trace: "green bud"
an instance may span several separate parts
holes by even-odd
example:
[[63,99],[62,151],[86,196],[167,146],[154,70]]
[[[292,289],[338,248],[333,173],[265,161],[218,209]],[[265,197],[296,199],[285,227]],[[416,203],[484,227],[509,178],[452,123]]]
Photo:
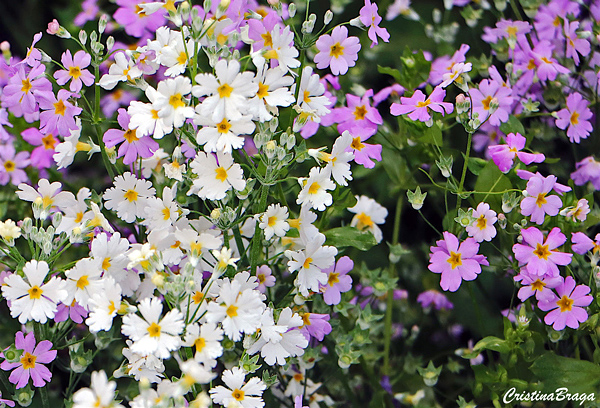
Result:
[[417,210],[421,209],[424,203],[424,201],[427,195],[427,192],[423,193],[422,193],[420,188],[418,185],[416,189],[414,192],[407,190],[407,195],[409,203],[412,205],[413,209]]

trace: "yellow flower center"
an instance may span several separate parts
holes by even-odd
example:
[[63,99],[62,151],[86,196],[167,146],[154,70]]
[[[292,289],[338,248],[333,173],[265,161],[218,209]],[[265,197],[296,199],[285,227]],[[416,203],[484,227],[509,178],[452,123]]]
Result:
[[157,110],[153,109],[151,111],[151,116],[153,120],[157,120],[159,119],[158,112]]
[[109,257],[105,257],[101,265],[103,270],[108,270],[111,266],[110,259]]
[[20,361],[22,365],[24,370],[36,368],[35,367],[35,363],[37,358],[36,356],[29,353],[30,352],[25,352],[23,356],[21,357]]
[[238,401],[242,401],[244,400],[245,392],[236,388],[232,393],[232,397]]
[[178,64],[183,65],[187,63],[187,56],[185,52],[183,50],[179,55],[176,60],[177,60]]
[[363,230],[370,227],[374,225],[374,223],[369,215],[365,214],[366,213],[361,213],[356,216],[358,220],[358,222],[356,228],[360,230]]
[[201,352],[204,348],[206,345],[205,339],[201,337],[199,337],[199,338],[195,340],[194,345],[196,349],[196,352]]
[[226,310],[226,313],[228,317],[232,318],[237,316],[239,314],[237,313],[238,307],[234,305],[230,305]]
[[462,265],[462,258],[460,253],[456,253],[451,251],[450,256],[447,261],[451,266],[453,270],[457,267]]
[[310,317],[310,313],[304,313],[302,316],[303,324],[304,326],[308,326],[311,325]]
[[264,274],[261,273],[257,275],[257,278],[260,284],[263,284],[265,282],[266,278]]
[[204,298],[204,294],[200,291],[196,291],[192,297],[193,302],[196,304],[200,304],[203,300]]
[[42,145],[43,145],[45,149],[49,150],[50,149],[54,149],[56,143],[56,139],[54,138],[52,134],[48,134],[41,139],[42,141]]
[[266,33],[261,35],[264,41],[264,46],[267,47],[271,47],[273,46],[272,37],[270,32],[268,32]]
[[24,80],[22,80],[22,86],[21,91],[24,93],[26,93],[30,91],[32,87],[32,85],[28,78]]
[[563,295],[561,299],[557,301],[557,304],[560,308],[561,313],[572,310],[573,303],[574,303],[573,299],[570,298],[565,295]]
[[337,41],[330,49],[330,56],[336,58],[338,58],[342,56],[344,52],[344,47],[338,42]]
[[171,215],[170,209],[165,207],[162,211],[163,216],[163,220],[165,220],[165,221],[169,219]]
[[311,102],[310,93],[309,91],[305,90],[303,94],[303,100],[305,103],[309,103]]
[[313,182],[309,188],[308,191],[308,193],[312,195],[317,193],[319,191],[320,187],[320,186],[317,182]]
[[124,194],[124,198],[128,200],[130,202],[137,201],[138,197],[138,193],[134,190],[130,189]]
[[124,137],[125,139],[128,143],[132,143],[140,139],[137,136],[137,131],[134,129],[129,129],[124,133]]
[[429,99],[425,100],[427,101],[421,102],[422,101],[417,102],[416,107],[418,108],[427,107],[431,103]]
[[546,285],[546,284],[539,279],[538,279],[531,284],[531,289],[535,291],[542,291]]
[[356,150],[361,150],[365,147],[363,143],[361,142],[360,137],[355,137],[357,138],[353,138],[351,145],[352,148]]
[[487,226],[487,220],[484,214],[481,214],[477,220],[476,226],[481,230],[485,229]]
[[223,167],[219,167],[215,169],[216,177],[216,179],[224,183],[227,178],[227,172]]
[[271,216],[269,217],[268,218],[267,223],[269,227],[273,227],[276,223],[277,221],[277,217],[275,216]]
[[261,99],[262,99],[269,95],[268,94],[269,86],[262,83],[259,83],[258,85],[258,89],[257,96]]
[[363,120],[368,112],[365,106],[364,105],[360,105],[355,108],[354,114],[355,120]]
[[304,379],[303,375],[300,373],[295,373],[293,377],[295,381],[300,382]]
[[543,205],[547,203],[547,201],[545,197],[545,193],[539,193],[536,199],[536,205],[541,208]]
[[149,333],[150,337],[160,337],[161,333],[161,326],[156,323],[153,322],[147,329],[148,333]]
[[53,104],[53,105],[55,109],[55,114],[64,116],[66,110],[66,106],[65,106],[63,101],[61,100],[59,100],[59,101]]
[[339,282],[339,273],[331,272],[333,273],[330,273],[328,278],[328,282],[327,282],[329,286],[333,286],[337,283]]
[[228,133],[231,127],[231,125],[227,119],[225,117],[221,122],[216,125],[218,133],[224,134]]
[[493,96],[487,96],[486,98],[482,100],[482,103],[485,110],[489,110],[490,108],[490,104],[493,98],[491,97]]
[[541,259],[547,260],[548,256],[552,254],[551,253],[548,248],[548,245],[542,245],[538,243],[536,246],[536,248],[533,252],[534,255]]
[[83,275],[78,279],[76,283],[76,287],[81,290],[82,290],[88,285],[89,285],[88,277],[87,275]]
[[310,267],[310,263],[314,260],[313,259],[309,257],[307,258],[306,258],[303,264],[303,268],[306,269],[308,269]]
[[511,37],[516,37],[516,35],[518,31],[517,27],[513,26],[511,26],[507,27],[507,30],[506,30],[510,38]]
[[31,287],[28,291],[30,298],[35,299],[40,299],[43,292],[43,291],[39,286],[35,285],[36,286]]
[[81,75],[82,74],[80,68],[76,66],[73,66],[69,68],[69,75],[75,79],[79,78]]
[[4,167],[7,172],[11,172],[15,170],[16,166],[15,162],[10,160],[6,160],[4,164]]
[[229,84],[226,83],[217,88],[220,98],[225,98],[230,97],[231,93],[232,93],[233,89]]
[[185,104],[182,99],[182,95],[180,93],[170,96],[169,100],[169,104],[175,109],[181,108],[185,106]]
[[577,125],[579,122],[579,116],[580,116],[578,112],[573,112],[571,115],[570,119],[570,123],[573,125]]

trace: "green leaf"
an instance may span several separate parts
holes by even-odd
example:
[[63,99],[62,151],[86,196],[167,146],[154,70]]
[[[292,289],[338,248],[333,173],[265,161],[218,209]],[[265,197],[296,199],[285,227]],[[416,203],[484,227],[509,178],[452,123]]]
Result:
[[379,65],[377,66],[379,74],[380,73],[385,74],[392,76],[397,82],[401,82],[401,78],[400,71],[396,69],[388,67],[384,67]]
[[514,115],[510,115],[508,121],[504,123],[500,126],[500,131],[507,135],[510,133],[519,133],[523,136],[528,137],[523,126],[519,120]]
[[481,171],[475,184],[475,190],[482,193],[476,194],[475,195],[476,202],[486,201],[493,207],[500,208],[502,194],[488,194],[488,192],[501,192],[512,188],[512,185],[509,179],[503,174],[495,163],[490,160]]
[[488,161],[477,157],[469,157],[468,161],[467,162],[467,167],[470,172],[474,174],[474,175],[479,176],[484,167],[487,165]]
[[372,233],[368,231],[361,231],[354,227],[347,226],[345,227],[340,227],[331,229],[325,232],[326,240],[326,244],[340,248],[341,247],[348,247],[350,246],[358,249],[362,251],[367,251],[378,243]]
[[484,350],[489,350],[499,352],[503,354],[510,352],[511,348],[507,341],[493,336],[488,336],[479,341],[473,348],[473,352],[480,352]]
[[440,146],[442,145],[442,132],[440,127],[436,124],[423,130],[423,136],[418,138],[417,141],[422,143],[433,144]]
[[563,387],[567,388],[570,394],[577,393],[585,393],[598,392],[598,385],[600,382],[600,366],[588,361],[580,360],[559,356],[551,352],[547,352],[535,360],[530,369],[537,378],[543,382],[545,392],[552,392],[559,388]]

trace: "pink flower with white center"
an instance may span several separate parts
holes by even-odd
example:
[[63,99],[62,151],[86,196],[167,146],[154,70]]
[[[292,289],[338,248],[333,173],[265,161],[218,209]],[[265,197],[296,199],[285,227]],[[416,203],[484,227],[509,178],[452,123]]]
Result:
[[589,156],[577,163],[576,164],[576,172],[571,173],[571,177],[576,185],[580,186],[585,184],[590,181],[596,190],[600,190],[600,162],[595,161],[593,157]]
[[553,277],[559,275],[558,265],[564,266],[570,263],[573,255],[555,250],[566,242],[566,237],[558,227],[552,228],[545,240],[543,234],[537,227],[530,227],[521,231],[524,244],[517,243],[513,246],[513,250],[515,257],[526,270],[530,276],[547,277]]
[[69,102],[69,98],[76,96],[65,89],[61,89],[56,96],[51,93],[40,99],[39,104],[44,111],[40,113],[40,131],[45,134],[57,134],[64,137],[70,136],[72,130],[77,130],[79,129],[74,118],[82,112],[82,108],[76,106]]
[[522,152],[526,144],[526,138],[519,133],[510,133],[506,138],[506,145],[496,145],[488,147],[488,151],[494,162],[503,173],[507,172],[512,168],[514,159],[515,157],[520,159],[524,164],[528,165],[532,163],[540,163],[545,160],[545,156],[541,153],[537,154]]
[[478,242],[489,241],[496,236],[497,231],[493,224],[497,221],[496,212],[490,209],[489,203],[480,202],[472,215],[476,220],[470,225],[465,228],[469,236],[474,238]]
[[23,169],[30,165],[29,152],[23,151],[15,154],[15,149],[13,144],[8,144],[4,145],[0,145],[0,185],[6,185],[9,181],[16,186],[29,180],[29,179],[26,173]]
[[382,17],[378,15],[378,7],[376,3],[371,3],[370,0],[365,0],[365,5],[360,9],[359,16],[360,21],[367,27],[369,27],[368,32],[368,38],[372,40],[371,48],[378,44],[377,36],[378,36],[385,42],[389,42],[390,35],[386,29],[378,26],[382,22]]
[[55,146],[61,142],[51,133],[44,135],[37,128],[33,127],[25,130],[21,133],[21,135],[25,141],[34,146],[38,146],[31,152],[31,165],[39,169],[50,168],[54,163],[53,156],[55,153]]
[[513,99],[511,96],[512,89],[504,86],[493,80],[483,79],[479,85],[479,89],[473,88],[469,90],[471,98],[473,113],[478,113],[478,118],[480,122],[489,121],[491,125],[498,126],[502,123],[507,121],[512,107]]
[[334,75],[343,75],[347,73],[349,67],[353,67],[358,57],[358,52],[361,47],[359,39],[353,36],[348,37],[348,29],[344,26],[338,26],[333,29],[331,35],[325,34],[320,37],[316,42],[316,46],[319,52],[314,58],[317,68],[322,69],[329,67]]
[[594,116],[588,106],[588,102],[583,98],[581,94],[574,92],[567,97],[566,102],[566,107],[556,113],[558,117],[556,120],[556,126],[561,129],[567,129],[567,135],[572,143],[579,143],[581,139],[587,138],[593,129],[593,127],[589,120]]
[[262,293],[266,293],[268,287],[272,287],[275,285],[276,279],[272,274],[272,272],[268,265],[262,265],[257,269],[256,276],[258,280],[259,285],[256,289]]
[[563,329],[567,326],[574,329],[578,328],[579,324],[587,320],[588,314],[583,307],[589,306],[593,300],[593,296],[589,295],[590,289],[587,285],[576,285],[574,278],[569,275],[560,286],[556,287],[556,294],[553,292],[547,297],[538,302],[538,307],[544,311],[551,311],[544,317],[544,322],[548,325],[552,325],[553,329],[558,331]]
[[16,390],[25,387],[28,383],[31,377],[34,387],[42,387],[52,379],[52,372],[44,365],[52,362],[56,358],[57,350],[51,350],[52,344],[49,340],[40,341],[36,346],[36,340],[33,332],[28,333],[25,337],[22,331],[17,331],[15,338],[15,346],[17,350],[23,350],[19,362],[15,362],[11,363],[6,360],[0,364],[0,368],[6,371],[13,370],[9,377],[9,381],[16,385]]
[[427,98],[426,98],[422,91],[416,90],[412,97],[401,97],[401,103],[392,103],[390,110],[392,115],[397,116],[404,114],[408,114],[408,117],[412,120],[424,122],[429,122],[432,118],[429,110],[441,113],[443,117],[447,113],[452,113],[454,109],[454,104],[443,102],[446,92],[443,88],[437,86]]
[[562,204],[561,200],[558,196],[552,195],[547,195],[554,187],[557,180],[556,176],[552,175],[545,177],[539,175],[535,175],[528,180],[526,191],[523,193],[527,196],[520,203],[521,214],[525,216],[531,216],[531,222],[535,222],[539,225],[543,224],[544,220],[546,214],[553,216],[557,215]]
[[564,25],[564,29],[566,44],[566,58],[572,58],[575,63],[575,65],[579,65],[580,60],[579,55],[585,56],[589,55],[591,48],[590,43],[587,39],[583,38],[578,38],[576,30],[579,28],[580,23],[577,21],[570,22],[565,19]]
[[4,86],[1,97],[2,102],[2,106],[6,108],[16,116],[24,116],[29,123],[37,120],[37,116],[39,108],[38,104],[41,97],[50,97],[52,94],[52,84],[44,75],[46,67],[42,63],[28,72],[26,72],[26,65],[19,65],[18,69],[10,78],[9,82]]
[[84,68],[89,67],[91,60],[91,56],[83,50],[77,51],[73,57],[68,49],[61,55],[61,61],[65,69],[66,70],[59,70],[54,73],[54,77],[57,81],[57,85],[64,85],[69,81],[71,81],[69,88],[71,92],[78,93],[82,88],[83,84],[89,87],[94,83],[96,77]]
[[343,256],[338,260],[336,264],[324,269],[323,272],[327,274],[327,283],[320,285],[320,292],[323,293],[323,298],[326,304],[331,305],[336,305],[340,303],[341,299],[341,293],[347,292],[352,289],[352,278],[347,274],[353,269],[354,265],[353,261],[347,256]]
[[135,162],[139,157],[144,158],[152,157],[154,153],[159,147],[158,143],[149,136],[139,136],[136,129],[129,129],[130,116],[125,109],[120,107],[117,119],[119,124],[124,130],[114,129],[109,129],[104,133],[103,140],[107,148],[111,148],[121,143],[118,152],[117,157],[123,157],[123,164],[128,165]]
[[363,139],[360,135],[352,138],[352,141],[350,145],[346,150],[348,152],[352,152],[354,155],[354,159],[355,163],[362,165],[366,168],[372,168],[375,166],[375,162],[371,159],[373,159],[377,161],[381,161],[382,146],[377,144],[369,144],[362,142],[368,138]]
[[519,299],[523,302],[535,294],[536,298],[538,301],[547,297],[551,294],[551,291],[543,289],[551,289],[555,288],[563,283],[563,279],[560,275],[556,276],[546,276],[542,277],[528,273],[527,269],[523,268],[518,275],[514,277],[514,280],[521,283],[521,287],[517,295]]
[[600,253],[600,233],[595,236],[595,240],[590,239],[585,233],[581,232],[572,233],[571,243],[572,241],[572,251],[578,254],[582,255],[586,253],[591,250],[593,250],[593,253]]
[[383,120],[377,109],[370,105],[370,99],[373,95],[373,91],[369,90],[361,97],[349,94],[346,95],[346,99],[347,107],[338,108],[334,110],[334,118],[338,125],[338,130],[340,134],[348,130],[353,136],[359,136],[365,140],[374,135],[377,131],[379,125],[383,124]]
[[447,231],[443,232],[443,239],[436,242],[436,247],[430,247],[430,262],[428,269],[435,273],[441,273],[441,280],[440,285],[443,290],[454,292],[458,290],[463,280],[468,281],[474,280],[481,271],[481,265],[489,265],[487,258],[483,255],[478,255],[479,245],[473,238],[468,238],[461,243],[455,235]]

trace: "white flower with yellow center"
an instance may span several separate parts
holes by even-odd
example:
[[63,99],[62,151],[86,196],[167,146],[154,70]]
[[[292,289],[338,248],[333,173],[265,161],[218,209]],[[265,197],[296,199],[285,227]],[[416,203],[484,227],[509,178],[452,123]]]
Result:
[[111,329],[113,320],[118,312],[124,312],[121,302],[121,288],[112,277],[104,277],[102,280],[103,290],[97,292],[93,294],[89,301],[89,306],[90,312],[88,317],[85,322],[91,332],[96,333],[100,331],[107,331]]
[[265,239],[269,240],[275,235],[279,237],[283,237],[289,229],[290,227],[287,221],[288,217],[288,211],[286,207],[283,207],[279,204],[271,204],[260,218],[259,228],[264,229]]
[[496,212],[490,209],[489,203],[481,202],[473,212],[472,216],[474,220],[472,224],[466,227],[466,230],[469,236],[474,238],[478,242],[489,241],[496,236],[497,232],[494,225],[497,220]]
[[158,111],[158,117],[162,119],[164,125],[168,128],[172,127],[179,128],[183,125],[186,119],[193,118],[194,114],[194,108],[187,105],[186,97],[191,91],[192,87],[190,79],[182,76],[174,78],[169,78],[158,83],[156,99],[153,104]]
[[223,372],[222,379],[227,388],[223,386],[218,386],[210,389],[209,392],[213,401],[225,407],[229,407],[232,402],[239,407],[248,408],[260,408],[264,406],[264,402],[262,398],[262,392],[266,389],[266,385],[259,378],[255,377],[250,378],[247,382],[244,381],[246,375],[243,369],[234,366],[231,370],[226,370]]
[[151,230],[171,228],[174,225],[182,212],[175,200],[176,196],[176,184],[173,188],[167,187],[164,188],[162,198],[153,197],[149,198],[145,210],[146,219],[145,219],[144,224]]
[[202,363],[210,367],[215,367],[217,363],[216,359],[223,354],[223,349],[221,342],[223,339],[223,330],[213,323],[207,323],[200,325],[194,323],[194,324],[187,326],[183,345],[187,347],[195,347],[195,352],[194,357],[195,361]]
[[91,192],[88,188],[84,187],[78,191],[75,205],[65,208],[61,222],[56,229],[57,234],[64,232],[71,236],[73,229],[77,227],[83,230],[84,224],[84,216],[89,210],[87,203],[84,201],[91,197]]
[[252,112],[254,119],[263,122],[272,119],[273,115],[277,115],[278,110],[277,106],[289,106],[293,103],[295,99],[289,88],[294,83],[294,79],[284,71],[278,68],[270,69],[268,64],[258,65],[255,81],[258,86],[258,90],[251,104]]
[[132,82],[137,78],[142,77],[142,71],[136,67],[134,61],[126,56],[125,52],[117,52],[114,57],[115,62],[110,66],[108,74],[103,75],[99,82],[99,85],[106,90],[111,90],[116,86],[118,82],[125,81]]
[[149,135],[156,139],[161,139],[167,134],[172,133],[173,127],[171,122],[168,126],[163,118],[159,114],[159,108],[156,103],[163,99],[156,89],[150,86],[144,91],[150,103],[144,103],[137,101],[132,101],[127,110],[130,117],[129,129],[137,129],[138,136],[145,136]]
[[211,117],[199,115],[195,115],[194,123],[201,127],[198,131],[196,137],[198,144],[203,145],[206,152],[214,152],[219,151],[231,153],[233,149],[239,149],[243,147],[245,141],[244,137],[239,135],[250,134],[254,131],[255,126],[251,116],[242,116],[236,120],[231,120],[224,118],[218,122],[214,121]]
[[86,408],[90,407],[105,408],[125,408],[121,405],[114,401],[116,388],[116,382],[112,381],[108,381],[107,374],[103,371],[94,371],[91,375],[91,383],[90,388],[82,388],[73,394],[73,408]]
[[303,187],[298,196],[296,203],[302,205],[305,203],[310,205],[314,209],[320,211],[324,211],[326,207],[332,204],[333,200],[331,195],[326,190],[335,190],[335,185],[329,178],[330,175],[328,171],[322,170],[314,166],[310,171],[308,179],[302,180]]
[[234,162],[232,155],[217,150],[216,155],[198,152],[195,158],[190,165],[192,170],[198,177],[194,179],[192,188],[188,191],[187,195],[197,194],[201,199],[220,200],[225,198],[226,194],[232,187],[239,191],[244,189],[246,185],[241,166]]
[[100,260],[89,258],[84,258],[77,261],[75,267],[65,272],[66,280],[66,286],[65,288],[68,292],[68,297],[62,302],[68,305],[75,301],[84,308],[89,309],[89,300],[94,293],[100,293],[103,289],[103,283],[101,280],[101,274],[102,272]]
[[195,77],[197,85],[192,88],[192,94],[197,97],[207,96],[204,100],[196,109],[199,114],[206,117],[210,117],[214,122],[218,123],[224,118],[231,120],[237,120],[241,118],[242,114],[248,112],[249,105],[248,100],[257,94],[258,86],[253,80],[255,75],[251,72],[246,72],[240,73],[240,63],[235,60],[228,61],[220,59],[214,67],[216,76],[209,73],[199,74]]
[[179,242],[178,246],[185,250],[189,258],[192,265],[196,266],[203,256],[213,250],[220,248],[222,244],[222,238],[213,230],[202,231],[199,233],[190,227],[191,228],[176,228],[175,235],[177,242]]
[[33,320],[43,324],[49,319],[54,318],[57,308],[58,303],[62,301],[69,295],[65,288],[65,282],[61,279],[55,276],[45,283],[44,281],[49,272],[49,265],[44,261],[31,260],[27,262],[23,268],[23,273],[27,280],[15,273],[14,273],[5,278],[2,288],[2,294],[5,299],[9,301],[11,316],[18,319],[21,324],[25,324],[28,321]]
[[127,172],[122,175],[116,176],[114,180],[114,186],[106,191],[103,196],[105,203],[105,207],[110,210],[116,210],[117,216],[126,222],[133,223],[137,217],[141,218],[145,217],[145,208],[149,197],[154,196],[155,190],[150,181],[138,179],[129,172]]
[[16,193],[21,200],[26,201],[33,202],[35,206],[39,206],[42,210],[39,216],[42,219],[48,216],[52,207],[57,207],[61,211],[76,204],[75,195],[67,191],[60,191],[62,184],[58,182],[49,183],[48,179],[40,179],[38,182],[38,190],[24,183],[19,184],[17,192]]
[[129,250],[130,246],[129,241],[121,237],[120,233],[116,232],[109,238],[107,234],[103,232],[94,237],[91,244],[90,256],[100,262],[101,271],[104,275],[113,277],[117,283],[125,278],[125,271],[128,261],[125,253]]
[[[302,112],[312,112],[316,116],[312,118],[315,122],[320,123],[320,117],[329,113],[330,111],[328,107],[332,102],[324,95],[325,91],[325,87],[320,81],[320,77],[318,74],[314,74],[312,67],[306,66],[302,72],[297,100],[296,102]],[[295,87],[293,87],[291,92],[295,92]]]
[[172,309],[161,319],[163,304],[158,298],[153,297],[144,299],[139,302],[138,309],[143,318],[134,313],[130,313],[123,317],[122,333],[130,338],[134,342],[129,348],[134,352],[143,355],[147,355],[152,354],[159,358],[165,359],[170,357],[170,353],[180,348],[181,344],[180,334],[182,333],[184,326],[184,315],[177,309]]
[[14,245],[14,239],[21,237],[21,228],[17,226],[15,222],[9,219],[5,221],[0,221],[0,236],[6,241],[8,245]]
[[382,232],[377,224],[383,224],[388,214],[387,209],[379,204],[374,199],[364,196],[356,196],[357,204],[351,208],[348,208],[349,211],[356,214],[351,221],[351,225],[362,231],[370,231],[374,236],[378,243],[382,241]]
[[253,62],[258,66],[266,60],[270,62],[277,61],[278,65],[276,69],[280,70],[285,74],[292,69],[301,66],[300,62],[297,58],[299,54],[298,50],[294,46],[294,34],[287,25],[283,29],[278,23],[269,34],[270,42],[265,42],[265,46],[260,50],[253,53]]

